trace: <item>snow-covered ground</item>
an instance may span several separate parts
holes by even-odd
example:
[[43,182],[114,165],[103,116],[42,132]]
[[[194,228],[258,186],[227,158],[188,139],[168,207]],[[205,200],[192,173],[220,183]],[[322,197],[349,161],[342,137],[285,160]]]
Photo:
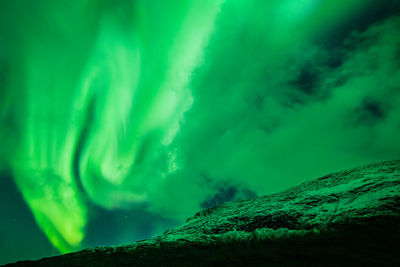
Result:
[[350,220],[354,223],[359,219],[383,215],[400,216],[400,161],[388,161],[331,174],[315,180],[309,181],[277,194],[269,195],[250,200],[230,202],[208,209],[198,213],[181,226],[170,230],[155,240],[163,242],[173,241],[190,242],[209,242],[215,240],[222,240],[234,238],[269,238],[278,236],[301,235],[309,231],[319,231]]

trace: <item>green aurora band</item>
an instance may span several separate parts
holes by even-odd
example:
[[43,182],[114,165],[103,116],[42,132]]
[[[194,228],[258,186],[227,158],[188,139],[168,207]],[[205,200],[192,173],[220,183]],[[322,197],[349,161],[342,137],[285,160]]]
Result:
[[[377,36],[369,46],[362,45],[346,58],[340,69],[334,71],[327,68],[325,63],[327,51],[313,43],[326,39],[334,41],[327,33],[378,2],[359,0],[273,0],[268,1],[228,0],[160,0],[150,1],[116,0],[28,1],[17,0],[10,4],[1,4],[1,37],[9,41],[0,43],[0,103],[0,146],[0,168],[11,168],[17,185],[40,227],[54,246],[63,253],[80,248],[89,216],[90,203],[109,209],[126,208],[145,203],[150,212],[181,219],[199,209],[200,202],[215,192],[216,185],[227,181],[260,194],[274,192],[306,178],[365,162],[398,157],[400,149],[396,134],[400,130],[399,93],[399,67],[393,58],[399,38],[399,19],[394,18],[351,37],[360,39]],[[287,103],[292,80],[308,62],[315,62],[315,70],[325,80],[318,85],[324,90],[314,100],[303,92],[295,93],[294,107]],[[348,126],[344,118],[363,103],[362,99],[385,100],[385,121]],[[202,177],[213,185],[207,188]],[[339,82],[345,76],[347,83]],[[363,119],[361,114],[354,122]],[[278,181],[283,176],[288,180]],[[6,29],[4,25],[14,25]]]

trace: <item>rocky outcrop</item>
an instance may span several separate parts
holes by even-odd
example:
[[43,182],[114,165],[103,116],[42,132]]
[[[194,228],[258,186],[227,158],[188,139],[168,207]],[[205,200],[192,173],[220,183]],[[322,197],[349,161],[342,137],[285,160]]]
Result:
[[196,266],[225,264],[236,265],[252,265],[285,266],[289,265],[312,266],[367,265],[400,266],[400,254],[396,248],[400,235],[400,161],[388,161],[332,174],[313,180],[279,193],[244,201],[229,202],[200,212],[187,220],[182,226],[172,229],[153,239],[137,242],[127,246],[88,249],[79,252],[33,262],[21,262],[11,266],[157,266],[163,265],[174,266]]
[[310,230],[314,229],[323,230],[329,228],[333,228],[337,225],[351,221],[355,222],[360,219],[379,216],[400,215],[400,161],[389,161],[328,175],[302,184],[277,194],[269,195],[250,200],[226,203],[198,213],[183,225],[165,233],[161,238],[166,240],[173,239],[177,236],[183,236],[189,240],[201,242],[209,235],[222,234],[231,231],[242,231],[249,232],[259,229],[276,229],[285,228],[291,230]]

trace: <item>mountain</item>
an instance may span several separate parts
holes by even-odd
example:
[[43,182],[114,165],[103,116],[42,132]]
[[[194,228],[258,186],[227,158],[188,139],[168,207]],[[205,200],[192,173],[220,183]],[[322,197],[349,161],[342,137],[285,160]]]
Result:
[[27,261],[6,265],[10,266],[213,266],[217,265],[234,266],[400,266],[400,255],[398,244],[400,237],[400,161],[388,161],[332,174],[306,182],[277,194],[273,194],[249,200],[229,202],[200,212],[190,218],[181,226],[169,230],[162,235],[149,240],[140,241],[129,245],[113,247],[101,247],[55,257],[42,259],[38,261]]

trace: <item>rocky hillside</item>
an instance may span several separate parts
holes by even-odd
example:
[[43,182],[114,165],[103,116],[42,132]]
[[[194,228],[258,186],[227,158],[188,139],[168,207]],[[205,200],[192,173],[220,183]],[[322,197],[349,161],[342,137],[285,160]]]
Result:
[[400,254],[397,248],[400,235],[400,161],[389,161],[332,174],[313,180],[279,193],[245,201],[230,202],[202,211],[190,218],[181,226],[170,230],[158,237],[124,246],[89,249],[79,252],[32,262],[20,262],[9,266],[208,266],[212,265],[265,266],[356,266],[376,265],[385,266],[400,266]]

